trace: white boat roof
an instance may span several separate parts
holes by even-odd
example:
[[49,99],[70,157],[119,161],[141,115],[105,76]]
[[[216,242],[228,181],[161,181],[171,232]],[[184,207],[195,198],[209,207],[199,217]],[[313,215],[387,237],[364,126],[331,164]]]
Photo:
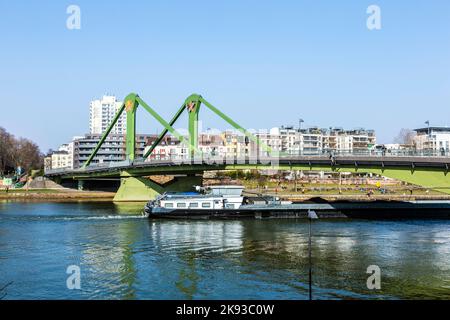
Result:
[[207,186],[207,188],[214,189],[243,189],[246,187],[239,185],[214,185],[212,186]]
[[171,192],[164,194],[164,199],[187,199],[200,198],[223,197],[240,197],[245,186],[233,185],[216,185],[204,187],[205,190],[210,190],[210,192],[204,194],[200,193],[193,192],[183,193]]

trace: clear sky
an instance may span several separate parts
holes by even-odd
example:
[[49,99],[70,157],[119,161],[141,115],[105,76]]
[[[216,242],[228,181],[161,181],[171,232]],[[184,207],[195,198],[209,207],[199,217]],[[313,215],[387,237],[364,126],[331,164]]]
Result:
[[[89,101],[106,93],[113,93],[122,98],[130,92],[136,92],[168,120],[190,93],[199,93],[245,127],[257,129],[284,125],[297,125],[299,117],[304,119],[304,126],[339,127],[351,128],[362,127],[375,129],[380,143],[390,142],[400,129],[424,126],[424,121],[429,120],[431,125],[450,125],[450,0],[423,0],[359,1],[355,0],[235,1],[226,0],[184,1],[80,1],[44,1],[0,0],[0,101],[0,124],[15,135],[31,138],[45,151],[88,131]],[[366,28],[367,6],[375,4],[381,8],[382,29],[370,31]],[[72,3],[81,8],[81,30],[70,30],[66,28],[67,8]],[[162,129],[141,111],[138,128],[140,132],[154,133]],[[203,127],[226,128],[224,122],[205,111]]]

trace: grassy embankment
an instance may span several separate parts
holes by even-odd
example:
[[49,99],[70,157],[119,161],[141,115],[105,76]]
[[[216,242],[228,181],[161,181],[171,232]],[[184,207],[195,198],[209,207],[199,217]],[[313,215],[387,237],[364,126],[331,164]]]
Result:
[[[320,197],[331,200],[338,199],[371,200],[375,199],[394,200],[431,199],[450,199],[450,195],[445,194],[435,190],[428,190],[417,186],[404,184],[400,182],[394,183],[379,184],[367,183],[354,184],[348,183],[341,184],[333,182],[313,181],[282,181],[274,179],[263,179],[245,178],[221,179],[211,179],[218,183],[225,183],[232,182],[244,185],[249,194],[259,194],[276,195],[289,200],[306,200],[315,197]],[[23,188],[19,189],[0,189],[0,200],[30,201],[112,201],[115,194],[114,192],[80,191],[72,189],[59,188],[45,189],[30,189]]]
[[257,193],[275,195],[292,200],[299,200],[308,199],[314,197],[322,197],[326,199],[353,199],[357,200],[370,199],[399,200],[422,199],[450,199],[450,195],[445,194],[436,190],[430,190],[411,185],[396,184],[378,187],[372,184],[348,184],[342,185],[330,183],[310,183],[306,182],[288,183],[280,183],[269,181],[263,186],[259,185],[255,182],[243,180],[238,182],[245,186],[247,191]]

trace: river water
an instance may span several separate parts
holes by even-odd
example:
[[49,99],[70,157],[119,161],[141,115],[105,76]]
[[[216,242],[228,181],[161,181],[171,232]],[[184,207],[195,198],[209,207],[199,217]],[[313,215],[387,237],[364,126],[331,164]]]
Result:
[[[181,221],[151,221],[141,216],[143,204],[82,203],[38,203],[0,202],[0,288],[9,284],[0,294],[3,299],[308,299],[308,221],[295,219],[277,220]],[[373,221],[333,219],[313,222],[313,299],[450,299],[450,221],[440,220]],[[367,286],[367,267],[374,264],[380,268],[381,289],[370,290]],[[80,273],[80,289],[68,289],[68,266],[78,266]]]

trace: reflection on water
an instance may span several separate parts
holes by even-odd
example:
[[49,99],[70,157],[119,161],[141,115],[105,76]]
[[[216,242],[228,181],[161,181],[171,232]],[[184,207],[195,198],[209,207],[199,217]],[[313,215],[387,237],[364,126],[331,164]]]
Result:
[[[0,206],[0,286],[11,281],[6,298],[13,299],[221,299],[306,299],[308,292],[308,223],[303,220],[154,221],[141,217],[142,204],[78,203],[14,203],[2,202]],[[450,221],[397,221],[321,220],[313,224],[314,297],[318,299],[428,298],[450,299]],[[81,290],[67,290],[66,285],[66,267],[76,264],[81,268]],[[378,265],[382,271],[381,290],[371,292],[366,286],[368,265]]]

